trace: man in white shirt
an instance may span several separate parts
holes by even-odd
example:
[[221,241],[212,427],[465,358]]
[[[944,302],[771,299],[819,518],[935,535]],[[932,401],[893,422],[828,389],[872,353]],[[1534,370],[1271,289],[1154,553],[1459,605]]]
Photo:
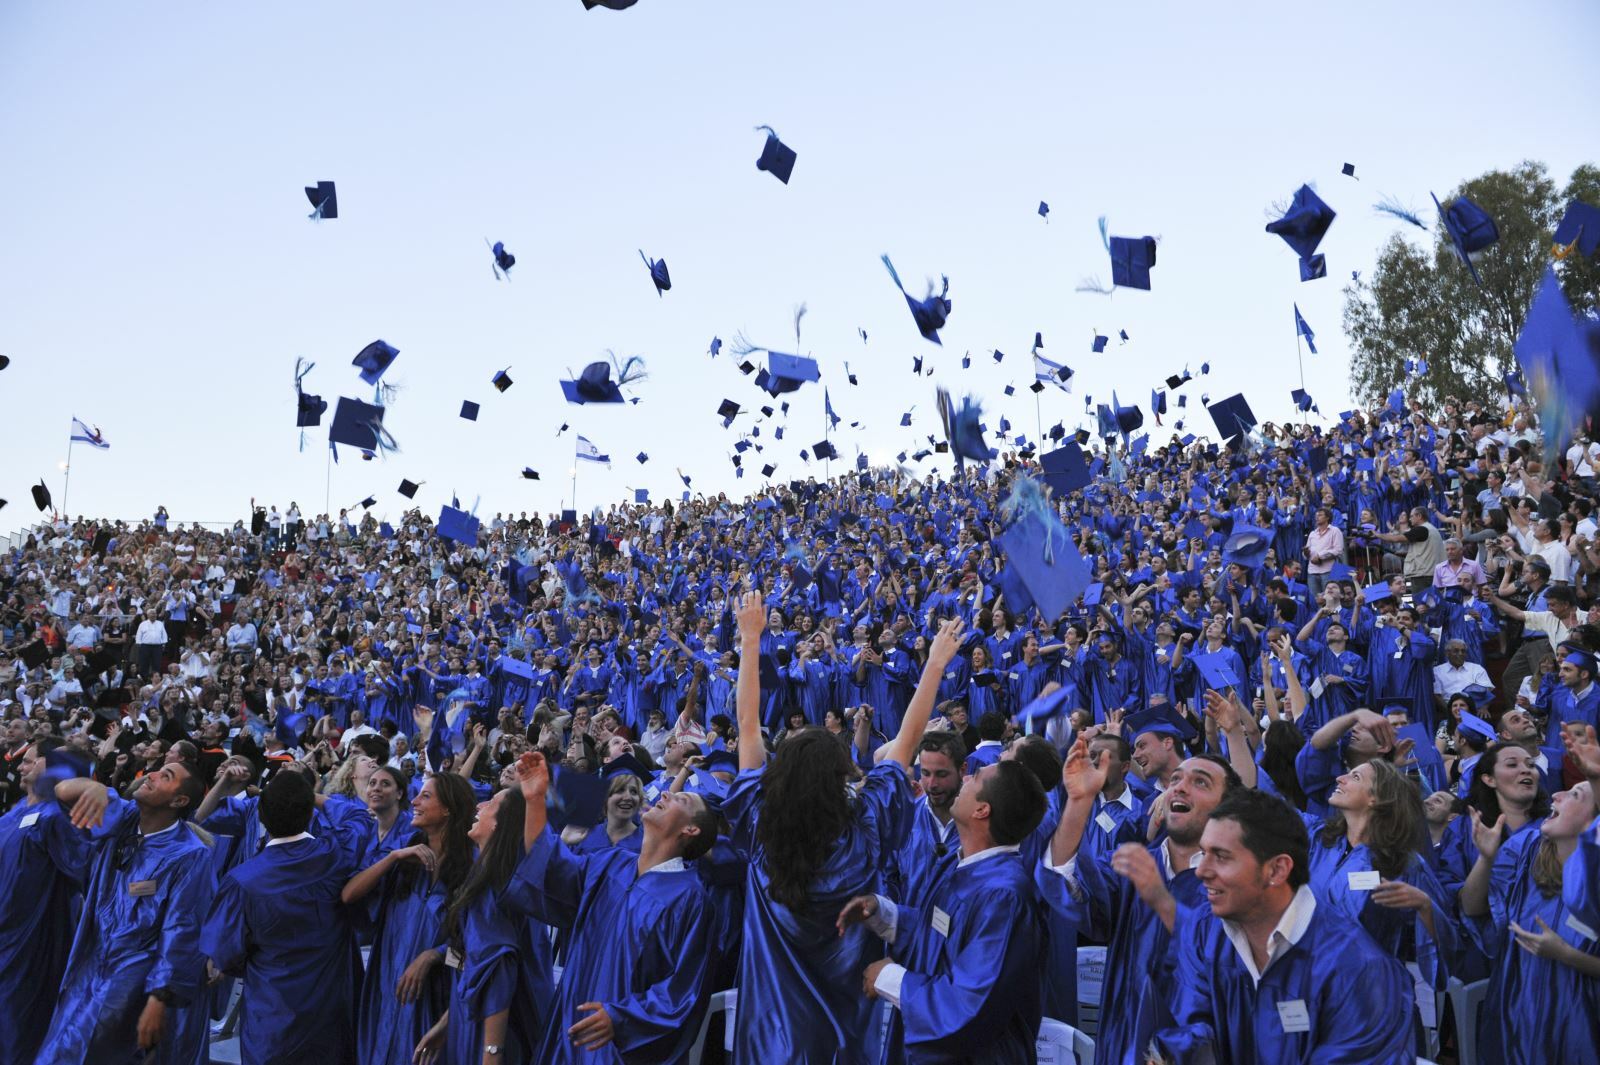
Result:
[[94,625],[88,613],[80,613],[76,623],[69,631],[67,635],[67,648],[74,650],[92,651],[98,645],[100,638],[99,629]]
[[1524,553],[1541,557],[1549,564],[1551,582],[1557,584],[1571,584],[1574,566],[1574,560],[1566,545],[1559,540],[1560,530],[1559,521],[1525,517],[1521,508],[1514,508],[1507,512],[1516,526],[1513,533]]
[[145,618],[140,624],[135,634],[135,669],[139,674],[148,677],[158,672],[168,636],[165,624],[158,619],[156,610],[152,607],[145,609]]
[[364,713],[360,708],[352,708],[349,712],[349,726],[342,734],[339,741],[339,748],[341,755],[348,753],[350,743],[353,739],[367,735],[378,735],[378,731],[366,723]]
[[1446,707],[1451,696],[1475,686],[1492,691],[1492,681],[1482,664],[1467,661],[1467,646],[1463,640],[1453,639],[1446,643],[1444,650],[1446,661],[1434,667],[1433,680],[1435,702],[1441,711]]

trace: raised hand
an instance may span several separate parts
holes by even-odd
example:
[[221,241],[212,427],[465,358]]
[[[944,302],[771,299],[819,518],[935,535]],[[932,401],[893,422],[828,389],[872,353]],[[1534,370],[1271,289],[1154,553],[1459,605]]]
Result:
[[936,669],[941,672],[954,658],[959,650],[965,623],[957,617],[943,623],[929,650],[928,666]]
[[758,640],[766,626],[767,614],[763,599],[758,589],[743,594],[736,612],[739,633],[742,641]]
[[536,800],[543,801],[547,793],[550,781],[549,767],[543,753],[539,751],[528,751],[521,754],[514,766],[519,787],[525,800],[529,802]]
[[1213,689],[1206,691],[1204,713],[1215,721],[1219,732],[1229,733],[1242,726],[1241,714],[1236,700],[1225,696]]
[[1503,813],[1491,824],[1486,824],[1477,810],[1470,810],[1472,838],[1481,856],[1492,862],[1497,855],[1503,841],[1503,833],[1505,818]]
[[1062,780],[1070,800],[1078,802],[1090,801],[1104,786],[1107,774],[1106,767],[1096,764],[1091,758],[1088,741],[1081,736],[1074,744],[1063,764]]

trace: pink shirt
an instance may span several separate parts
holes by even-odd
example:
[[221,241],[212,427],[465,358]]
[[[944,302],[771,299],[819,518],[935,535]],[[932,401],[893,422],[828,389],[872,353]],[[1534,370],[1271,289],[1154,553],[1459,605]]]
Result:
[[1307,573],[1318,574],[1327,574],[1344,553],[1344,538],[1340,529],[1330,524],[1324,529],[1313,528],[1308,536],[1307,545],[1308,558],[1315,559],[1321,556],[1329,556],[1326,561],[1310,561],[1307,568]]

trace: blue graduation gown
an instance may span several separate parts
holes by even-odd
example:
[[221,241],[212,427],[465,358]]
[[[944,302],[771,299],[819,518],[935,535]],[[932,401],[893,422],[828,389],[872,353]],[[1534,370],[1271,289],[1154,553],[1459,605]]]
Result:
[[227,874],[219,886],[202,931],[201,948],[219,970],[243,977],[240,1054],[245,1065],[286,1065],[311,1060],[336,1065],[355,1061],[355,1006],[360,966],[351,921],[339,893],[355,870],[352,855],[341,849],[335,839],[324,836],[271,845]]
[[833,1062],[840,1065],[869,1062],[874,1005],[861,994],[861,971],[883,954],[878,939],[860,926],[840,938],[834,926],[840,909],[852,896],[881,892],[880,863],[889,837],[899,825],[909,796],[905,773],[897,763],[885,762],[870,770],[857,796],[854,819],[812,882],[809,905],[799,912],[772,901],[757,832],[763,797],[761,769],[739,773],[723,806],[735,841],[750,857],[739,979],[740,1002],[735,1021],[733,1061]]
[[67,816],[56,802],[21,803],[0,817],[0,1062],[30,1062],[51,1021],[71,940],[76,897],[82,885],[73,872],[87,867],[86,838],[72,829]]
[[[505,894],[506,909],[572,931],[571,951],[536,1060],[543,1065],[570,1062],[627,1062],[631,1065],[684,1061],[696,1035],[704,1003],[711,915],[699,873],[692,869],[652,871],[639,876],[637,855],[616,847],[588,855],[575,855],[548,830],[525,855]],[[584,1002],[600,1002],[613,1021],[613,1042],[593,1053],[575,1047],[566,1029],[590,1014],[577,1008]]]
[[734,986],[741,945],[748,857],[726,837],[719,837],[709,853],[694,863],[707,892],[711,912],[708,933],[708,946],[707,989],[712,992]]
[[1600,819],[1597,819],[1582,835],[1578,847],[1566,862],[1563,873],[1563,901],[1569,912],[1591,928],[1600,928]]
[[467,909],[463,926],[464,958],[451,953],[446,963],[454,967],[444,1059],[447,1065],[481,1065],[483,1058],[483,1021],[502,1010],[509,1013],[500,1058],[505,1065],[529,1065],[546,1060],[535,1056],[534,1049],[552,1022],[548,1005],[554,991],[548,930],[544,924],[526,919],[523,911],[509,897],[514,893],[510,887],[499,892],[485,892]]
[[906,826],[896,848],[888,857],[886,894],[899,904],[918,905],[925,899],[936,869],[947,855],[961,849],[953,820],[941,824],[931,811],[925,796],[911,804]]
[[445,966],[434,966],[417,1001],[401,1004],[395,995],[402,974],[421,952],[432,949],[444,950],[443,924],[449,897],[442,883],[431,879],[421,869],[391,869],[380,884],[375,933],[361,992],[356,1035],[357,1059],[362,1065],[381,1065],[408,1060],[415,1047],[447,1007],[450,981]]
[[200,925],[216,887],[209,845],[185,822],[149,837],[139,835],[137,804],[112,795],[103,824],[88,850],[87,887],[54,1017],[36,1059],[40,1065],[123,1065],[146,1060],[137,1047],[137,1024],[150,992],[165,988],[175,996],[157,1058],[163,1063],[196,1063],[204,1060],[208,1029],[204,995],[205,959],[200,950]]
[[907,1063],[915,1065],[977,1061],[998,1064],[1030,1065],[1037,1060],[1035,1043],[1041,1018],[1039,960],[1044,928],[1030,874],[1015,852],[997,854],[964,866],[958,863],[926,906],[900,909],[893,955],[931,957],[931,966],[908,968],[899,991]]
[[[1412,1065],[1416,1061],[1411,1023],[1412,983],[1402,964],[1382,951],[1357,924],[1318,905],[1303,936],[1269,964],[1257,986],[1219,920],[1204,906],[1180,908],[1174,935],[1178,963],[1174,1026],[1157,1031],[1156,1042],[1176,1065],[1222,1062],[1280,1065],[1340,1062],[1376,1065]],[[1287,1033],[1278,1005],[1299,1002],[1305,1011],[1308,1031]]]
[[[1081,891],[1074,895],[1063,876],[1040,864],[1035,870],[1036,883],[1046,904],[1072,921],[1091,939],[1108,943],[1100,1005],[1097,1056],[1106,1061],[1131,1060],[1143,1051],[1151,1031],[1166,1018],[1176,991],[1173,938],[1154,911],[1143,902],[1128,881],[1110,869],[1111,849],[1084,851],[1081,846],[1075,868]],[[1204,906],[1205,890],[1191,868],[1169,873],[1164,840],[1148,847],[1179,906]],[[1097,830],[1091,823],[1085,833]]]
[[1533,866],[1542,842],[1541,832],[1523,832],[1502,845],[1491,871],[1489,918],[1466,918],[1469,930],[1491,961],[1491,982],[1477,1021],[1480,1060],[1515,1065],[1554,1063],[1600,1062],[1600,979],[1584,976],[1569,966],[1532,955],[1518,945],[1508,926],[1513,921],[1526,930],[1540,932],[1539,917],[1569,945],[1592,957],[1600,954],[1594,926],[1578,917],[1575,925],[1568,920],[1574,915],[1559,896],[1545,897],[1533,881]]

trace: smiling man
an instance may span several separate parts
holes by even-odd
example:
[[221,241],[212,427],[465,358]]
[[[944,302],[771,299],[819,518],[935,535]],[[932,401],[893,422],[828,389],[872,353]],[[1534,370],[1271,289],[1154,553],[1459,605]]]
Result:
[[1301,816],[1282,799],[1249,789],[1237,789],[1213,810],[1202,834],[1195,872],[1209,906],[1183,908],[1178,919],[1175,1025],[1157,1033],[1148,1059],[1179,1065],[1204,1062],[1254,1062],[1263,1065],[1341,1061],[1402,1065],[1415,1062],[1411,1028],[1411,979],[1399,961],[1382,951],[1358,924],[1318,905],[1309,885],[1309,839]]
[[947,863],[943,860],[959,848],[958,834],[951,812],[964,780],[965,747],[961,739],[952,732],[929,732],[924,738],[917,753],[922,797],[911,807],[911,824],[894,856],[895,867],[891,895],[898,902],[918,904],[936,878],[936,871]]

